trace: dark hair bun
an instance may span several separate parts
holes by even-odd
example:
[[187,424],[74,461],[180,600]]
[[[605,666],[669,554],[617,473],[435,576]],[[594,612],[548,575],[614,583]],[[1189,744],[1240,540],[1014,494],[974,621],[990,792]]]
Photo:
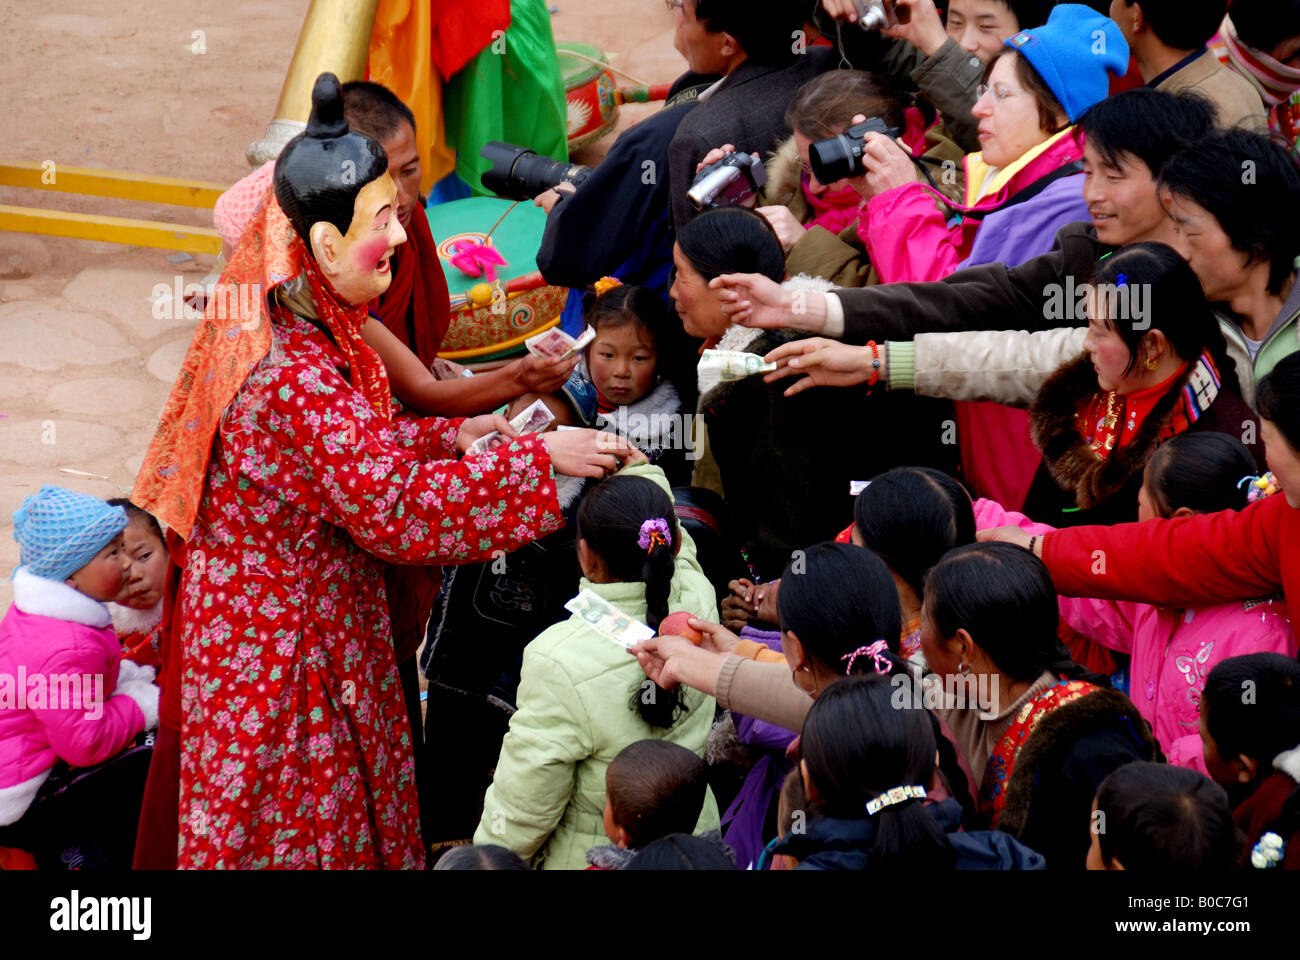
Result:
[[349,127],[344,115],[343,102],[340,83],[336,75],[330,72],[321,73],[315,82],[312,93],[312,109],[305,136],[315,139],[337,138],[349,134]]

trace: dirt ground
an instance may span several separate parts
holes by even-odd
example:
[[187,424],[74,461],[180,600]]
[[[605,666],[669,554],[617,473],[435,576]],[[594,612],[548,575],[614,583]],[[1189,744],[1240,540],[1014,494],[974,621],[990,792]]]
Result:
[[[244,151],[270,121],[309,1],[305,0],[167,0],[0,0],[0,88],[5,91],[4,158],[232,183],[248,172]],[[55,483],[102,497],[127,495],[192,334],[193,319],[155,320],[152,299],[155,285],[198,282],[210,271],[216,258],[202,255],[173,263],[172,251],[0,232],[0,612],[11,602],[8,575],[19,559],[10,515],[41,484]],[[590,43],[613,55],[613,65],[647,82],[669,82],[684,66],[672,45],[672,19],[660,0],[550,0],[555,39]],[[0,187],[0,203],[211,226],[209,211]],[[658,108],[654,104],[622,108],[619,130]],[[613,140],[613,135],[575,156],[579,162],[596,163]]]

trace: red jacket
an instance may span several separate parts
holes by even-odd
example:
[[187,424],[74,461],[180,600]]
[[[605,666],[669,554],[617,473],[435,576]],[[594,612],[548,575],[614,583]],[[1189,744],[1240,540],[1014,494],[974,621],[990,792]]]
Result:
[[1045,534],[1041,554],[1060,594],[1160,604],[1197,605],[1225,603],[1281,593],[1300,598],[1300,510],[1291,508],[1280,493],[1253,504],[1238,512],[1232,510],[1183,518],[1103,526],[1080,526]]
[[1274,772],[1260,783],[1250,797],[1239,805],[1234,812],[1234,822],[1245,834],[1251,847],[1256,844],[1264,832],[1281,830],[1286,845],[1284,858],[1280,865],[1285,870],[1300,870],[1300,829],[1295,829],[1294,817],[1284,824],[1279,822],[1288,799],[1297,788],[1296,776],[1300,774],[1300,747],[1281,754],[1274,762]]

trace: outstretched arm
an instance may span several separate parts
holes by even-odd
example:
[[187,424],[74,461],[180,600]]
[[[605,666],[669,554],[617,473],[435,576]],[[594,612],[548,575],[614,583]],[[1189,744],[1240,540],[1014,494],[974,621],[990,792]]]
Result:
[[443,380],[434,377],[415,354],[380,321],[371,317],[362,327],[363,338],[380,356],[388,372],[392,392],[403,405],[428,416],[471,416],[498,408],[510,400],[527,392],[549,393],[559,389],[567,380],[579,360],[577,356],[564,360],[547,360],[529,355],[496,370],[480,373],[474,376]]
[[[1083,526],[1059,530],[1040,537],[1033,545],[1051,573],[1058,592],[1072,596],[1088,596],[1158,604],[1201,605],[1230,602],[1270,595],[1283,589],[1279,550],[1281,530],[1289,506],[1280,495],[1251,505],[1241,511],[1226,511],[1189,517],[1105,526]],[[979,540],[1002,540],[1028,547],[1030,535],[1016,526],[979,531]]]

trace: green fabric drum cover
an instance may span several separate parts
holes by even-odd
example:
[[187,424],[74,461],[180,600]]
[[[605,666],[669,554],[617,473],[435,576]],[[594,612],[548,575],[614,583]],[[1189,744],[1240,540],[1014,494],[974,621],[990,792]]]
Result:
[[[477,358],[523,352],[523,339],[557,320],[564,307],[568,289],[546,285],[535,261],[547,215],[535,205],[491,197],[473,197],[434,206],[426,211],[449,290],[451,322],[439,354],[461,354],[453,359]],[[496,268],[497,284],[490,287],[482,276],[474,277],[453,266],[450,259],[468,247],[487,245],[489,231],[492,245],[507,263]],[[494,288],[506,292],[504,302]]]

